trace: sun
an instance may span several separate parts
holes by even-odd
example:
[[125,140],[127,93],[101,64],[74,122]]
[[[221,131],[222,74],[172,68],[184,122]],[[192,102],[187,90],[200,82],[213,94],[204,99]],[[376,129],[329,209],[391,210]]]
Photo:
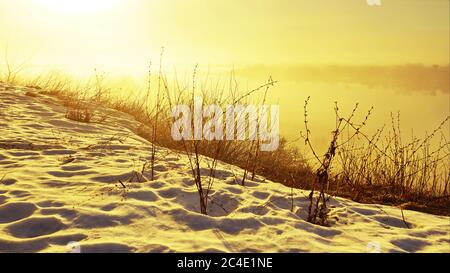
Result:
[[117,0],[35,0],[38,4],[50,10],[60,13],[70,13],[74,14],[79,13],[88,13],[97,12],[105,10],[112,8]]

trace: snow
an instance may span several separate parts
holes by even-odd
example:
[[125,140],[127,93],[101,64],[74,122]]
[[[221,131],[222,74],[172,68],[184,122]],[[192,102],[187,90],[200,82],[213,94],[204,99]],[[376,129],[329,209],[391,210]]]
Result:
[[[294,212],[291,212],[291,189],[259,177],[243,186],[239,185],[239,178],[244,173],[240,168],[219,162],[207,217],[199,213],[198,194],[192,179],[187,157],[181,153],[163,148],[157,149],[156,180],[151,182],[149,170],[141,172],[144,162],[150,160],[150,143],[133,133],[140,124],[129,115],[101,107],[97,110],[108,117],[104,122],[87,124],[65,119],[66,110],[57,99],[35,92],[34,96],[25,95],[33,89],[25,88],[10,88],[0,85],[0,179],[5,175],[0,187],[0,252],[69,252],[77,249],[82,252],[373,252],[450,252],[450,218],[411,211],[403,211],[410,228],[406,227],[399,208],[379,205],[367,205],[340,198],[331,198],[331,227],[316,226],[305,221],[308,203],[306,191],[294,190]],[[204,175],[209,174],[204,163]]]

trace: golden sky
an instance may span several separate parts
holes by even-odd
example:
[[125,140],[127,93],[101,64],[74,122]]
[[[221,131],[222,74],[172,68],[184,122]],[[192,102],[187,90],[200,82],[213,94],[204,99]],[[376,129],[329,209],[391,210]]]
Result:
[[150,60],[158,60],[161,46],[166,47],[165,62],[173,65],[211,64],[237,65],[254,64],[401,64],[406,63],[449,64],[449,0],[383,0],[380,7],[369,6],[365,0],[153,0],[0,0],[0,50],[7,47],[10,58],[26,59],[33,64],[50,65],[74,68],[89,68],[96,67],[120,71],[142,71]]

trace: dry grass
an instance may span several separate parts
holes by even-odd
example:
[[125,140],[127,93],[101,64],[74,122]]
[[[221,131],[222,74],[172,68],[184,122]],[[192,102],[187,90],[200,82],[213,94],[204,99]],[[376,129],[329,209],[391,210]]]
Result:
[[[390,130],[380,129],[374,134],[370,136],[363,130],[370,116],[372,108],[361,123],[354,123],[352,120],[358,107],[356,106],[348,118],[340,117],[336,104],[336,129],[333,133],[330,147],[322,160],[317,155],[309,140],[310,136],[307,119],[307,101],[305,105],[305,118],[306,134],[305,139],[319,165],[314,182],[312,186],[310,220],[315,223],[317,215],[326,210],[326,203],[328,199],[324,193],[336,196],[343,196],[359,202],[387,204],[430,213],[450,215],[450,196],[449,192],[450,172],[450,143],[445,136],[444,130],[448,129],[450,116],[444,119],[431,134],[426,134],[423,138],[412,137],[410,141],[405,141],[402,137],[399,114],[392,118]],[[319,185],[319,197],[316,203],[312,203],[314,191]],[[319,217],[319,222],[323,223],[327,219]]]
[[396,118],[392,117],[392,125],[390,131],[384,132],[384,128],[379,130],[370,137],[361,133],[353,139],[341,140],[343,144],[338,151],[339,165],[339,172],[335,175],[336,190],[340,190],[350,195],[353,200],[364,202],[375,202],[399,205],[407,203],[409,208],[430,212],[449,214],[450,202],[449,188],[450,176],[450,143],[446,138],[443,130],[448,129],[449,116],[431,133],[419,138],[413,136],[408,142],[402,138],[400,128],[400,117],[399,114]]
[[94,115],[92,111],[86,107],[82,108],[68,109],[66,113],[66,118],[71,120],[80,122],[89,123],[91,122]]
[[[360,133],[370,116],[373,109],[370,109],[364,119],[360,124],[355,124],[353,121],[355,114],[358,109],[358,103],[348,117],[343,117],[339,110],[338,104],[336,101],[334,110],[335,114],[335,128],[332,132],[331,142],[327,151],[321,159],[319,157],[310,140],[311,134],[308,124],[308,104],[311,97],[308,97],[304,105],[304,113],[305,135],[302,134],[306,144],[310,149],[319,165],[316,171],[312,186],[312,189],[309,198],[308,221],[312,223],[326,226],[328,223],[328,211],[327,204],[330,198],[326,193],[329,188],[331,171],[333,162],[340,146],[340,137],[346,129],[353,129],[349,139],[351,139]],[[318,194],[316,197],[316,188],[318,190]]]
[[[355,109],[349,117],[341,117],[338,108],[336,114],[336,130],[332,135],[330,146],[323,157],[314,152],[313,158],[319,165],[310,162],[305,155],[300,154],[295,144],[282,139],[278,150],[271,152],[260,152],[258,140],[234,141],[174,141],[171,136],[171,109],[173,105],[192,105],[193,95],[198,94],[205,98],[204,104],[215,104],[221,106],[241,104],[263,104],[269,88],[276,83],[270,79],[268,83],[247,92],[240,92],[237,84],[232,76],[228,87],[209,87],[205,84],[197,86],[194,73],[192,84],[184,85],[176,81],[171,85],[159,68],[157,87],[151,85],[151,73],[149,72],[148,90],[143,97],[118,98],[111,95],[112,91],[105,83],[105,76],[97,74],[85,84],[74,84],[69,78],[57,73],[41,76],[26,82],[22,85],[35,87],[37,92],[58,97],[67,108],[67,118],[83,122],[98,122],[105,118],[97,116],[94,110],[99,106],[112,108],[131,115],[142,124],[136,129],[136,133],[153,143],[150,166],[154,166],[156,159],[156,147],[161,146],[186,153],[190,157],[193,177],[199,192],[202,213],[206,212],[209,193],[214,181],[207,180],[203,181],[200,172],[201,156],[213,158],[207,167],[214,178],[214,162],[221,161],[235,165],[244,169],[241,182],[245,187],[246,180],[255,178],[259,175],[293,188],[310,189],[323,194],[318,203],[316,198],[311,204],[311,222],[325,222],[326,202],[330,195],[346,197],[360,202],[387,204],[437,214],[450,215],[450,157],[450,145],[443,132],[448,126],[448,118],[433,132],[420,139],[415,137],[408,141],[401,138],[400,117],[393,117],[391,129],[382,128],[372,135],[367,135],[362,130],[369,116],[359,124],[352,122]],[[152,171],[152,180],[157,175]],[[252,96],[257,93],[263,97]]]

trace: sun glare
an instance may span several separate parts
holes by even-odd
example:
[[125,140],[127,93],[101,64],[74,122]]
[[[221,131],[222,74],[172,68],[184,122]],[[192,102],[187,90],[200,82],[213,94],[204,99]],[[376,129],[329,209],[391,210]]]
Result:
[[101,11],[109,9],[114,5],[117,0],[34,0],[39,4],[53,11],[61,13],[89,13]]

